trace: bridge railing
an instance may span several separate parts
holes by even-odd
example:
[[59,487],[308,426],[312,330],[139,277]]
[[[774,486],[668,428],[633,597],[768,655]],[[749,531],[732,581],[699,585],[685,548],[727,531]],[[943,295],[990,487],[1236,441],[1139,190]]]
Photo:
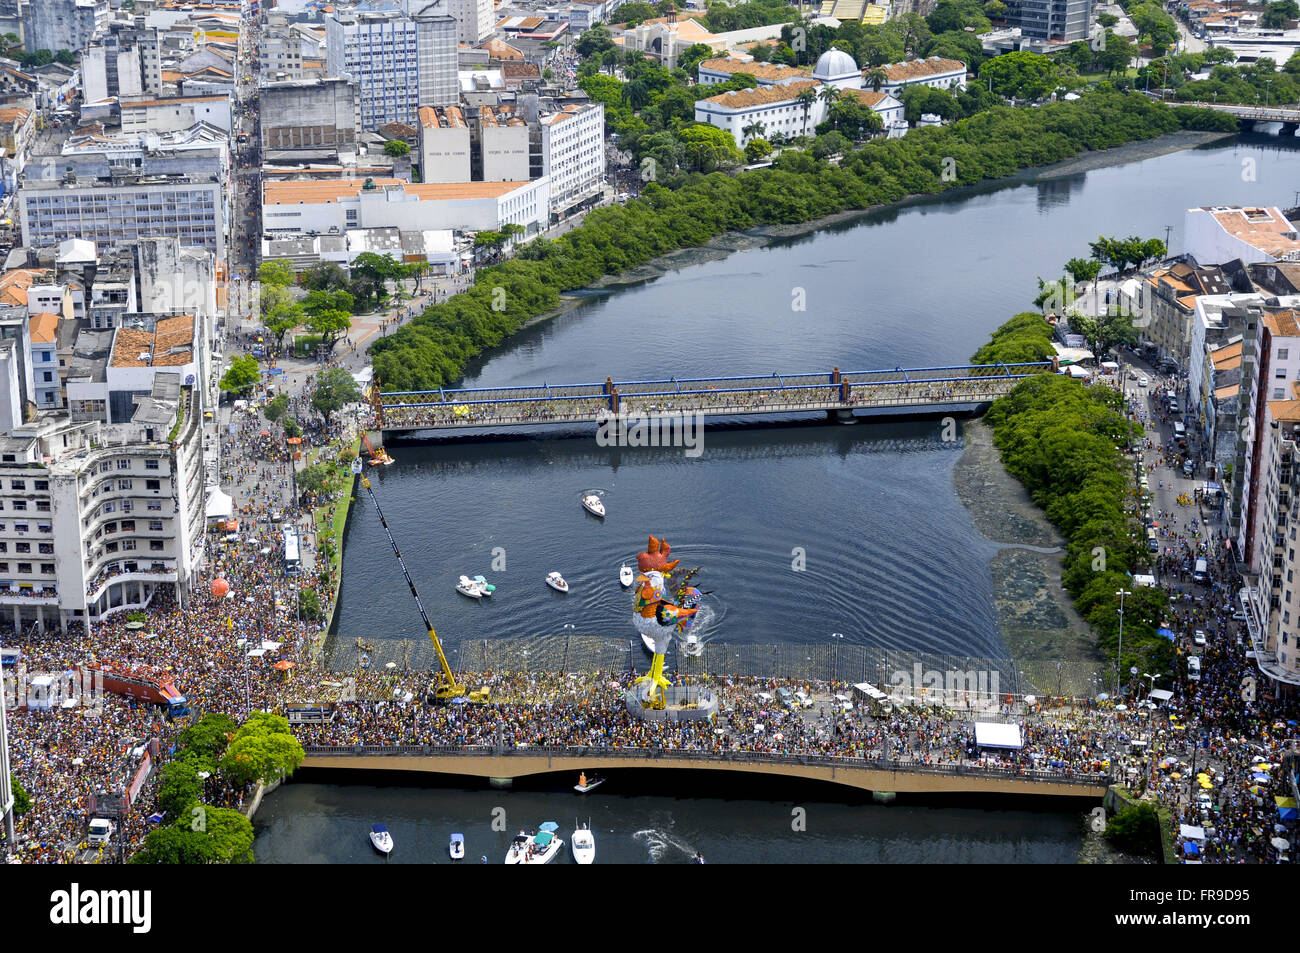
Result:
[[931,764],[893,759],[877,759],[836,756],[650,747],[640,748],[585,746],[388,746],[357,745],[353,746],[304,746],[305,754],[332,757],[382,756],[387,757],[481,757],[614,758],[630,760],[664,760],[836,767],[836,768],[1048,783],[1062,783],[1108,788],[1112,780],[1109,774],[1056,769],[997,767],[956,764]]

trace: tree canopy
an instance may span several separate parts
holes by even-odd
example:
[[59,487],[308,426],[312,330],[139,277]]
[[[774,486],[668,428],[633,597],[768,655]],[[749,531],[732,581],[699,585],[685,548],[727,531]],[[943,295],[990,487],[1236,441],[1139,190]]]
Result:
[[245,394],[251,392],[260,379],[260,366],[256,358],[248,355],[237,355],[231,359],[230,366],[220,380],[219,386],[221,390],[236,394]]
[[302,746],[291,733],[286,719],[282,716],[259,712],[255,712],[241,725],[222,757],[219,765],[222,775],[236,785],[241,786],[261,781],[272,781],[290,774],[297,768],[305,756]]

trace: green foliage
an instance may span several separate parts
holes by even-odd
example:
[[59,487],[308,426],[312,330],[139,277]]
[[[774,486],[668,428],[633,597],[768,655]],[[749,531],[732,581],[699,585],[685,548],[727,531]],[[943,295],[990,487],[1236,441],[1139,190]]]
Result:
[[1062,82],[1061,68],[1051,58],[1028,51],[1018,51],[1001,55],[985,61],[981,66],[979,72],[980,81],[986,84],[992,82],[992,91],[1003,97],[1030,100],[1039,100],[1051,94]]
[[780,23],[798,22],[800,17],[799,10],[783,0],[749,0],[737,4],[717,3],[710,4],[706,16],[701,19],[702,25],[712,33],[718,33],[755,28]]
[[23,55],[20,61],[20,65],[24,68],[40,67],[48,65],[55,60],[53,54],[49,49],[42,49]]
[[188,759],[172,761],[164,765],[159,773],[160,779],[156,796],[156,804],[170,822],[189,815],[191,806],[199,802],[203,793],[204,783],[198,776],[200,761]]
[[411,150],[409,144],[402,140],[390,140],[384,144],[384,152],[387,156],[396,158],[409,155]]
[[194,813],[180,818],[174,824],[158,828],[147,835],[142,850],[130,859],[132,864],[181,864],[252,863],[254,834],[251,822],[237,810],[195,805]]
[[338,264],[331,262],[321,262],[303,271],[301,275],[301,285],[309,291],[341,291],[347,288],[348,281],[346,273]]
[[287,437],[291,438],[300,437],[303,432],[301,427],[297,421],[291,417],[285,417],[283,424],[283,429]]
[[771,145],[766,139],[760,138],[756,138],[751,140],[746,144],[744,152],[747,162],[752,164],[761,161],[772,153],[773,149]]
[[215,764],[220,758],[237,729],[236,723],[229,716],[222,714],[206,714],[198,721],[184,729],[178,736],[178,742],[184,749],[209,762]]
[[[699,246],[724,232],[764,225],[804,222],[847,209],[859,209],[1011,175],[1019,169],[1061,161],[1083,151],[1104,149],[1187,127],[1209,109],[1183,114],[1139,94],[1089,92],[1077,101],[1052,103],[1027,111],[995,106],[946,126],[915,130],[903,139],[874,139],[846,155],[837,168],[796,150],[785,150],[771,168],[729,174],[691,175],[671,190],[649,182],[638,201],[591,211],[580,226],[554,240],[538,239],[519,247],[512,260],[478,271],[474,286],[443,304],[433,305],[396,332],[374,343],[370,350],[377,378],[385,391],[434,389],[457,381],[470,358],[498,344],[533,317],[557,306],[561,292],[585,286],[603,275],[620,273],[675,249]],[[654,140],[655,156],[671,157],[680,141],[670,136]],[[1032,344],[1033,353],[1001,360],[1042,360],[1044,341]],[[945,157],[954,159],[955,178],[948,182],[942,175]],[[957,101],[974,102],[987,91],[969,90]],[[503,287],[504,299],[492,291]]]
[[273,423],[282,418],[288,410],[289,400],[287,394],[281,393],[266,403],[263,408],[263,414],[267,420]]
[[291,774],[301,763],[305,755],[302,746],[291,734],[287,720],[283,716],[254,712],[242,725],[231,742],[219,764],[223,776],[237,786],[243,786],[260,780],[269,782]]
[[327,463],[317,463],[300,470],[295,477],[298,490],[316,496],[322,496],[330,485],[333,475],[333,468]]
[[1104,837],[1117,848],[1128,853],[1159,858],[1162,851],[1159,817],[1154,806],[1146,801],[1123,807],[1107,824]]
[[362,396],[352,375],[344,368],[330,368],[318,376],[312,400],[312,407],[327,418],[348,403],[360,401]]
[[245,394],[251,391],[260,379],[260,367],[256,358],[248,355],[238,355],[232,358],[229,368],[219,381],[220,390],[236,394]]
[[314,589],[300,589],[298,595],[298,610],[302,619],[308,621],[321,621],[324,615],[319,596]]
[[29,795],[23,786],[19,781],[16,775],[10,774],[11,791],[13,798],[13,810],[16,817],[20,817],[30,810],[32,803]]
[[262,284],[282,287],[294,284],[296,273],[291,262],[286,259],[273,259],[265,261],[259,266],[258,277]]

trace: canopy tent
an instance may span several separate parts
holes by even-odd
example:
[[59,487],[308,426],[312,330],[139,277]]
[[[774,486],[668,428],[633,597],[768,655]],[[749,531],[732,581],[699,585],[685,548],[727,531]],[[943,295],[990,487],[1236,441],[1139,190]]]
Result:
[[1073,378],[1085,379],[1092,376],[1087,370],[1079,366],[1072,364],[1061,368],[1061,373]]
[[1205,832],[1203,827],[1180,824],[1179,837],[1191,840],[1202,841],[1205,839]]
[[205,514],[208,519],[225,520],[232,516],[234,507],[233,498],[218,488],[213,488],[207,500],[205,507]]
[[982,722],[975,722],[976,743],[978,747],[1013,749],[1019,749],[1023,748],[1022,734],[1020,725]]
[[1158,635],[1172,642],[1176,640],[1176,636],[1174,632],[1167,628],[1161,628],[1156,631]]
[[1173,697],[1172,691],[1161,689],[1152,689],[1148,694],[1149,698],[1161,703],[1169,702]]
[[1199,855],[1199,847],[1194,841],[1188,841],[1183,845],[1184,853],[1190,855]]

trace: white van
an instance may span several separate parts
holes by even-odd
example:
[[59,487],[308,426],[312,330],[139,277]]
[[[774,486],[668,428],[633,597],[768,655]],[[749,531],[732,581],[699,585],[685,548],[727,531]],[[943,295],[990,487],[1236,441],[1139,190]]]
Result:
[[1208,561],[1204,558],[1197,558],[1194,568],[1193,577],[1194,582],[1202,585],[1208,583],[1209,578],[1208,573]]
[[1201,681],[1201,660],[1199,656],[1190,656],[1188,659],[1188,678],[1192,681]]
[[109,841],[113,832],[113,825],[110,820],[103,818],[94,818],[89,822],[88,842],[92,844],[107,844]]

